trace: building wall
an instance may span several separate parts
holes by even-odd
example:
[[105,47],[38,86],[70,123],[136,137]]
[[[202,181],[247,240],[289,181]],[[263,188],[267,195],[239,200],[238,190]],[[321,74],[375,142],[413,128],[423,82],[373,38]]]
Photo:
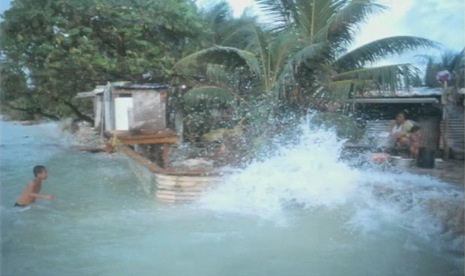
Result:
[[153,129],[166,129],[166,90],[136,90],[132,92],[134,104],[133,114],[134,118],[134,123],[137,124],[146,123],[146,127]]

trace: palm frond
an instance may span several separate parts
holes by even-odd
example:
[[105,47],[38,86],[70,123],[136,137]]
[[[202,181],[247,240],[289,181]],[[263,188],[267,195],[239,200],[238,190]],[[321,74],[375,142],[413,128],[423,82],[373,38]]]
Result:
[[[358,85],[353,90],[362,90],[366,88],[382,92],[392,92],[402,88],[408,88],[410,84],[418,75],[419,70],[415,67],[409,64],[397,64],[391,65],[377,67],[357,69],[339,74],[333,78],[337,81],[347,82],[348,81]],[[368,87],[363,87],[359,86],[364,82],[371,85]]]
[[332,9],[332,1],[300,1],[298,7],[298,11],[295,15],[294,22],[295,20],[295,28],[300,32],[301,36],[311,41],[312,44],[316,33],[322,28],[326,25],[328,20],[334,12],[334,9]]
[[266,49],[268,44],[271,39],[269,33],[268,33],[255,24],[251,23],[247,23],[249,24],[244,24],[236,29],[234,32],[232,32],[224,39],[223,44],[229,44],[234,43],[238,45],[238,48],[248,51],[256,55],[262,60],[265,56],[267,51]]
[[237,90],[236,80],[235,75],[234,75],[227,71],[225,69],[222,65],[209,64],[207,65],[206,76],[208,81],[216,86],[217,86],[226,90],[230,90],[233,91]]
[[219,2],[209,9],[205,11],[202,11],[202,15],[204,19],[209,25],[214,27],[215,26],[226,22],[231,20],[233,16],[233,14],[232,10],[230,6],[227,2]]
[[452,51],[443,53],[441,57],[442,61],[442,65],[448,70],[451,72],[456,71],[458,71],[460,67],[464,65],[465,58],[464,54],[465,48],[460,52],[454,52]]
[[315,34],[314,41],[326,41],[328,40],[332,42],[337,46],[339,51],[345,49],[352,41],[360,23],[365,22],[368,17],[373,14],[385,10],[384,6],[376,3],[372,0],[354,0],[352,1],[330,1],[332,2],[331,6],[326,7],[327,12],[325,16],[326,18],[319,18],[320,21],[325,19],[325,23]]
[[279,76],[275,82],[275,84],[273,87],[274,92],[282,93],[285,92],[287,86],[291,85],[295,83],[295,79],[294,78],[299,67],[305,62],[313,59],[317,59],[320,54],[321,49],[324,47],[324,44],[311,44],[307,46],[302,48],[301,48],[294,53],[288,57],[283,67],[279,72]]
[[376,67],[364,68],[348,71],[339,74],[335,76],[335,80],[350,79],[360,79],[364,80],[369,79],[388,79],[392,76],[402,74],[410,74],[418,72],[418,69],[410,64],[396,64],[394,65],[389,65]]
[[246,24],[227,37],[226,42],[233,40],[242,45],[243,45],[243,49],[251,53],[255,54],[261,70],[261,73],[255,75],[260,78],[261,84],[267,92],[271,86],[270,73],[271,75],[270,60],[270,54],[271,40],[270,33],[265,31],[258,26],[254,24]]
[[316,43],[308,45],[307,43],[306,45],[302,48],[292,55],[293,56],[289,59],[290,63],[294,65],[295,67],[300,65],[306,61],[313,59],[315,59],[320,55],[321,51],[326,45],[327,44],[321,43]]
[[182,96],[182,99],[186,107],[193,107],[203,105],[210,107],[216,107],[227,104],[233,104],[235,101],[235,96],[227,90],[220,87],[214,86],[202,86],[191,89]]
[[390,37],[377,40],[361,46],[345,54],[337,59],[333,64],[336,67],[343,70],[347,70],[364,67],[368,62],[374,62],[394,54],[399,54],[420,48],[433,48],[438,47],[438,43],[428,39],[411,36],[397,36],[395,37]]
[[249,32],[249,28],[252,26],[256,26],[256,19],[252,17],[243,17],[234,19],[228,22],[221,27],[223,28],[217,31],[221,33],[222,38],[217,44],[224,46],[236,47],[240,49],[247,50],[249,43],[248,39],[250,35]]
[[179,72],[181,72],[187,68],[198,67],[196,68],[203,66],[208,63],[215,64],[220,64],[224,66],[229,69],[231,68],[244,67],[248,68],[252,73],[256,75],[260,75],[261,71],[258,62],[253,53],[232,47],[219,46],[215,46],[197,52],[185,57],[177,62],[174,66],[174,69]]
[[[235,33],[244,26],[252,24],[256,25],[257,17],[245,11],[240,18],[234,18],[232,10],[230,6],[227,2],[220,2],[205,12],[203,12],[203,18],[208,24],[212,31],[207,34],[207,38],[213,38],[213,42],[218,45],[234,47],[242,49],[245,49],[240,42],[238,43],[237,39],[227,39],[230,35]],[[234,36],[237,38],[238,36]]]
[[345,80],[329,82],[325,83],[321,83],[323,90],[319,93],[319,97],[320,97],[326,100],[337,101],[341,102],[347,100],[350,96],[356,86],[361,87],[368,85],[368,81],[356,80],[350,79],[352,80]]
[[273,31],[279,31],[283,30],[287,28],[292,24],[292,20],[293,16],[296,12],[296,8],[295,1],[291,0],[255,0],[255,2],[261,11],[264,15],[264,19],[268,28]]
[[269,60],[267,63],[268,68],[267,69],[270,81],[274,83],[277,79],[289,58],[289,57],[293,55],[300,45],[297,36],[293,33],[282,33],[273,38],[273,43],[269,44],[268,48],[269,48],[268,54]]

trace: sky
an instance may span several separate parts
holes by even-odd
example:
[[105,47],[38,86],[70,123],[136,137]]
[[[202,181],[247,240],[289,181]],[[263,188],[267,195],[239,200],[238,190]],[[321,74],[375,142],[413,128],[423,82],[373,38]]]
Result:
[[[401,55],[395,55],[371,65],[372,66],[378,66],[401,63],[409,63],[413,64],[423,72],[426,65],[426,60],[423,56],[433,56],[438,57],[445,51],[449,51],[460,52],[465,46],[465,0],[378,0],[376,2],[385,6],[386,10],[369,17],[368,21],[361,25],[357,36],[351,48],[352,49],[378,39],[394,36],[417,36],[429,39],[440,43],[442,48],[438,50],[430,49],[422,49]],[[252,0],[227,0],[233,9],[235,16],[240,16],[246,7],[248,7],[255,11],[259,10]],[[222,0],[197,0],[198,6],[207,6]]]
[[461,0],[387,0],[379,2],[388,7],[388,10],[377,16],[372,17],[363,28],[359,38],[359,42],[364,43],[384,37],[400,35],[405,35],[418,36],[434,40],[439,42],[447,48],[459,51],[465,47],[465,1]]
[[[465,46],[465,0],[378,0],[377,2],[387,7],[387,11],[371,16],[368,22],[361,26],[361,30],[357,39],[354,45],[362,45],[371,41],[385,37],[402,35],[419,36],[437,41],[444,45],[447,49],[458,51],[462,50]],[[246,7],[257,9],[253,0],[227,0],[233,9],[235,16],[240,16]],[[207,6],[220,0],[198,0],[197,3],[201,6]]]

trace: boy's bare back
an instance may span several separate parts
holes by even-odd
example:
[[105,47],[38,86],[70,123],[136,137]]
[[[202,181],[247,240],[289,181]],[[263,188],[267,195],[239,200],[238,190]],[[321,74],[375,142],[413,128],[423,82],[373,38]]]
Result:
[[54,196],[45,194],[40,194],[41,186],[43,180],[47,179],[48,175],[46,170],[44,166],[35,166],[33,171],[35,178],[29,182],[17,200],[15,206],[23,207],[35,202],[36,198],[40,198],[48,200],[52,200]]

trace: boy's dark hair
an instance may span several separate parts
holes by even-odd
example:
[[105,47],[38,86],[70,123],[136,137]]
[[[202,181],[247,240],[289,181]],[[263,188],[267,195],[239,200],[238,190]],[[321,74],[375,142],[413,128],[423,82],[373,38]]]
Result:
[[421,127],[417,125],[416,125],[412,127],[409,132],[412,133],[413,133],[421,129]]
[[45,166],[39,165],[38,165],[34,167],[33,170],[34,177],[35,177],[39,174],[45,171],[46,170]]

